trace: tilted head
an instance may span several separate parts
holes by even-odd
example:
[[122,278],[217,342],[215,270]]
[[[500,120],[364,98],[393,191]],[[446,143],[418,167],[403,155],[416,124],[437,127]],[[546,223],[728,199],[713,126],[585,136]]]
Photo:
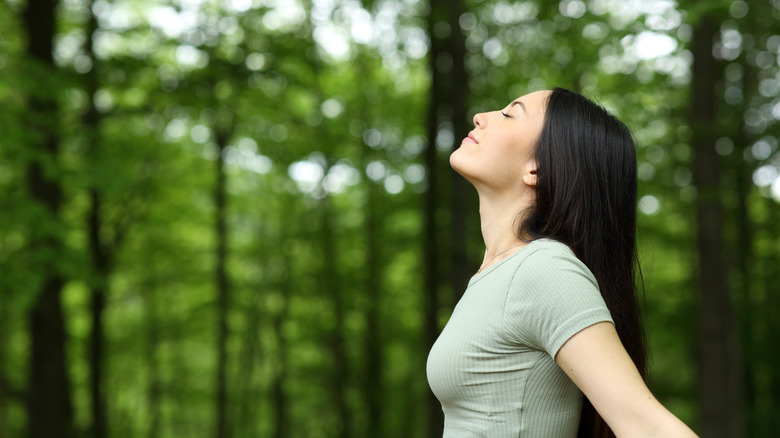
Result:
[[450,157],[450,163],[455,170],[471,182],[481,194],[493,195],[497,194],[512,196],[530,193],[535,183],[535,175],[534,150],[544,122],[547,98],[550,91],[537,91],[517,98],[501,110],[479,113],[473,117],[474,128]]
[[[602,108],[579,94],[560,88],[529,93],[516,99],[501,110],[479,113],[474,116],[474,129],[449,159],[452,167],[471,182],[482,195],[499,196],[503,206],[519,209],[517,236],[522,239],[544,237],[554,238],[574,247],[584,238],[585,229],[607,238],[625,238],[633,241],[636,210],[636,163],[634,142],[626,126]],[[513,199],[523,201],[514,204]]]

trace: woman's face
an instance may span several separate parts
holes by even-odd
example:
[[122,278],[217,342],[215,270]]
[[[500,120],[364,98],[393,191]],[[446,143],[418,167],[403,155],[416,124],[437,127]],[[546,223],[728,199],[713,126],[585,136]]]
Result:
[[550,91],[544,90],[534,92],[518,98],[501,110],[476,114],[473,119],[475,127],[452,154],[450,158],[450,164],[455,170],[479,188],[483,186],[495,190],[522,188],[523,177],[536,169],[534,158],[534,147],[543,126],[546,106]]

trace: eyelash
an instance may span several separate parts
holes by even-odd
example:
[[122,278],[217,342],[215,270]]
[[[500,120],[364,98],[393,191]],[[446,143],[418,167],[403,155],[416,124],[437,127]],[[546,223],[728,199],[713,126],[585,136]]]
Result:
[[507,113],[503,112],[501,112],[502,115],[507,118],[511,118],[510,117]]

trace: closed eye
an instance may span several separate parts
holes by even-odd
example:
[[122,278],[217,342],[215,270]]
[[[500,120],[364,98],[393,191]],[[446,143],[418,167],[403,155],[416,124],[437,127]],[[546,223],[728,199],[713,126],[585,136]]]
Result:
[[502,111],[501,113],[504,117],[509,118],[511,117],[506,113]]

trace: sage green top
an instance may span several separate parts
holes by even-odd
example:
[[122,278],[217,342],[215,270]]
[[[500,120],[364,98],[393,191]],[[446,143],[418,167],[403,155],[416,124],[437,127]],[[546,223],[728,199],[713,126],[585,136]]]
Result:
[[576,437],[583,395],[579,389],[558,366],[554,357],[563,344],[582,329],[602,321],[613,321],[600,294],[596,280],[590,271],[563,243],[540,238],[474,276],[430,352],[427,364],[427,375],[430,387],[441,403],[445,415],[444,438],[484,437],[489,438],[559,438]]

